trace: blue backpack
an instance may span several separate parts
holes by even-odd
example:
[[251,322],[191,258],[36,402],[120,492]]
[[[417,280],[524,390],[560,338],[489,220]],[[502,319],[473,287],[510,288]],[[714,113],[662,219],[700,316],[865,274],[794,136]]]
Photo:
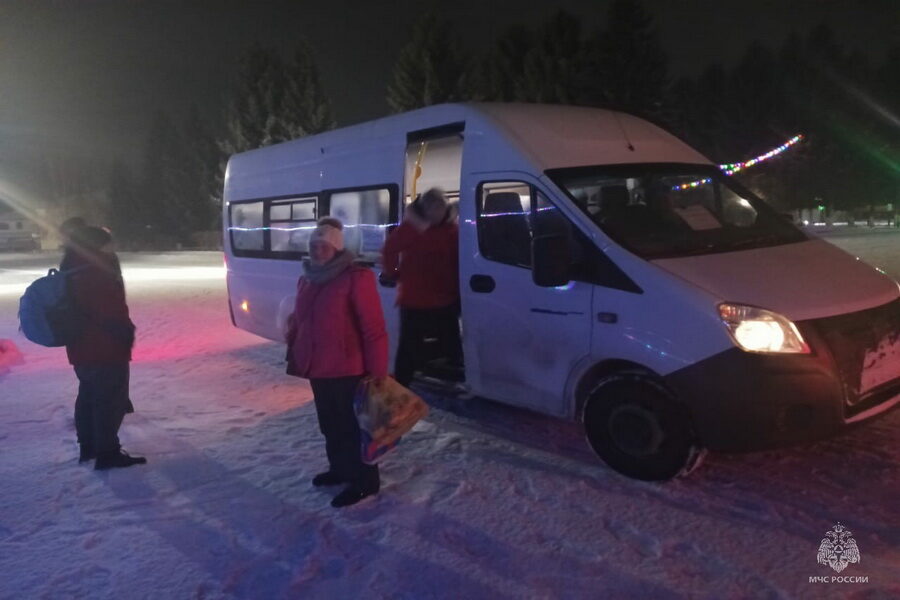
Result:
[[81,268],[77,268],[64,271],[50,269],[47,275],[33,282],[26,290],[19,303],[19,313],[20,329],[27,339],[37,344],[49,347],[57,347],[64,346],[77,340],[82,330],[83,321],[68,294],[67,285],[68,276]]

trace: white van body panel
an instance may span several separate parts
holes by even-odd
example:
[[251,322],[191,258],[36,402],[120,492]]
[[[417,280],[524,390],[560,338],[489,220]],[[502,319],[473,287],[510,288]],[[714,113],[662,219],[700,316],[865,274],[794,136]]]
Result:
[[725,327],[717,315],[717,298],[708,292],[626,252],[617,246],[611,245],[604,250],[614,263],[620,266],[644,292],[636,294],[598,286],[595,292],[594,313],[615,313],[619,318],[617,324],[596,324],[592,356],[598,361],[616,359],[625,360],[645,366],[660,375],[665,375],[733,347],[733,343]]
[[[301,263],[293,261],[266,261],[254,258],[232,257],[228,257],[228,269],[226,278],[232,314],[237,327],[274,341],[284,341],[284,335],[286,320],[293,310],[297,282],[301,273]],[[247,309],[242,308],[245,301]]]
[[724,301],[755,306],[779,313],[795,322],[855,312],[889,303],[900,295],[900,287],[889,277],[877,272],[874,268],[823,240],[813,239],[804,242],[740,251],[652,261],[658,266],[701,287]]
[[[545,288],[534,285],[531,269],[490,261],[480,254],[475,211],[477,184],[483,181],[515,181],[536,186],[561,207],[561,202],[532,175],[521,171],[495,171],[464,176],[462,198],[471,200],[460,203],[460,273],[466,380],[473,393],[511,404],[561,416],[569,414],[569,406],[562,392],[569,376],[584,359],[590,356],[593,284],[573,281],[561,288]],[[479,293],[473,291],[470,281],[473,276],[491,277],[497,284],[491,293]]]

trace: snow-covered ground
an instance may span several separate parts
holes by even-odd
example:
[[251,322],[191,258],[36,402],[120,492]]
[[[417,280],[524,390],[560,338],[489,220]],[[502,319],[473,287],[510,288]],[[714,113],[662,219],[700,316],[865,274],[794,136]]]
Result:
[[[62,351],[35,347],[17,335],[16,304],[23,287],[56,259],[48,255],[0,255],[0,336],[16,339],[28,361],[0,382],[0,598],[254,598],[745,598],[900,597],[900,410],[832,441],[772,452],[738,456],[713,456],[692,476],[662,485],[629,481],[606,468],[591,456],[577,427],[476,399],[461,401],[432,397],[433,411],[382,466],[383,492],[378,498],[339,512],[328,505],[329,493],[311,488],[308,480],[323,467],[324,449],[307,384],[283,374],[283,348],[233,328],[227,316],[221,256],[214,253],[124,256],[130,303],[139,328],[131,393],[138,412],[127,417],[121,435],[126,450],[149,456],[148,466],[101,473],[78,463],[72,419],[75,380]],[[838,520],[852,531],[862,558],[841,574],[868,578],[868,583],[810,583],[810,577],[836,574],[815,562],[819,542]],[[900,231],[823,233],[830,240],[900,277]]]

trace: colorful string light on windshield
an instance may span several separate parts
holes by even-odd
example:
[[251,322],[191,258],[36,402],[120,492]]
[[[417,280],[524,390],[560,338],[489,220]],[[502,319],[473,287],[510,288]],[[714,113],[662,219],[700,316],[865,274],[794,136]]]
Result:
[[[798,134],[788,140],[783,144],[771,150],[764,154],[743,162],[735,163],[722,164],[718,166],[727,177],[745,169],[756,165],[780,154],[803,139],[804,135]],[[707,178],[673,186],[672,190],[684,190],[697,187],[712,182],[712,178]]]

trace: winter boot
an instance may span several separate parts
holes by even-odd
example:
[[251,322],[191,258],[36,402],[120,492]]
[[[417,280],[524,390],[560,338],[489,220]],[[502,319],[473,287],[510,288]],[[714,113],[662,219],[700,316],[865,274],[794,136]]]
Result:
[[146,457],[132,456],[122,450],[118,450],[110,453],[104,453],[97,456],[95,464],[95,470],[105,470],[115,468],[122,468],[140,464],[145,464],[147,461]]
[[79,463],[87,462],[96,458],[96,454],[94,450],[91,446],[84,444],[80,444],[80,448]]
[[367,497],[372,496],[378,493],[378,489],[364,490],[357,488],[351,485],[335,496],[331,502],[331,506],[335,508],[340,508],[353,505]]
[[317,487],[338,485],[346,482],[346,480],[333,471],[329,471],[320,473],[315,476],[312,481],[313,486]]

